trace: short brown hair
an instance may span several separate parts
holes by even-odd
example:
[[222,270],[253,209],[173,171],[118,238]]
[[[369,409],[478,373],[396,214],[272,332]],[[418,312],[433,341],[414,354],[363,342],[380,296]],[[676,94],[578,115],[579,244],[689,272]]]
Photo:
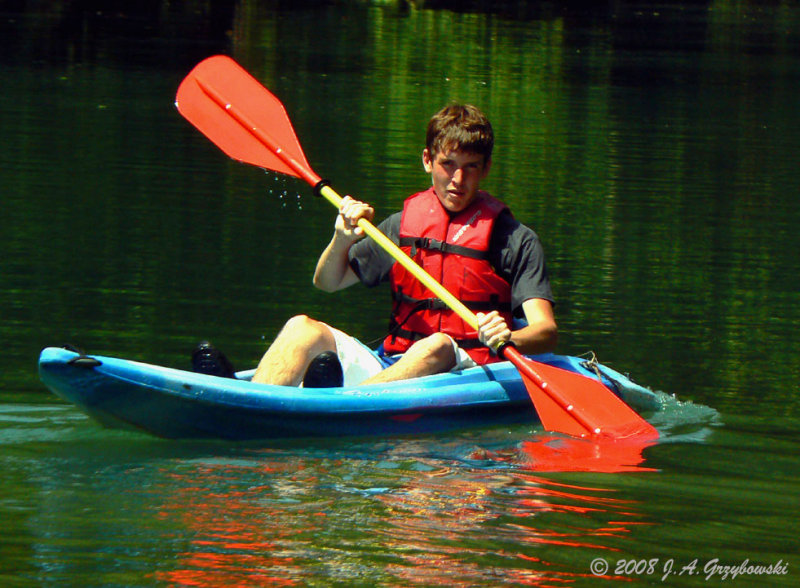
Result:
[[453,150],[458,150],[483,155],[486,161],[490,160],[492,154],[494,139],[492,126],[483,112],[473,105],[453,103],[443,108],[432,117],[427,125],[426,146],[432,158],[437,153]]

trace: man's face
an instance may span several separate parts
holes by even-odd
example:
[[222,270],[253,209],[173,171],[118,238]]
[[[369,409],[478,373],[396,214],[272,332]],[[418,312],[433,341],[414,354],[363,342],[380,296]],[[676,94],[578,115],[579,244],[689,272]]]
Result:
[[451,212],[459,212],[465,209],[476,197],[480,183],[488,174],[491,162],[485,160],[484,155],[457,150],[436,153],[432,158],[427,148],[423,152],[423,164],[426,171],[431,174],[434,190],[445,209]]

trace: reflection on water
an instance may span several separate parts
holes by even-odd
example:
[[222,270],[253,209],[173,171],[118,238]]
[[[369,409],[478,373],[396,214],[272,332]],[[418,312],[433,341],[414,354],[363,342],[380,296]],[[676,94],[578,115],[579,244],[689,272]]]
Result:
[[245,459],[196,459],[151,475],[156,478],[143,497],[152,505],[159,523],[184,539],[170,547],[171,560],[154,575],[157,580],[193,586],[288,584],[329,580],[377,579],[382,585],[437,584],[466,586],[494,581],[505,583],[565,579],[590,575],[575,573],[573,565],[548,560],[547,548],[572,548],[584,554],[607,551],[608,538],[629,539],[633,527],[644,522],[635,500],[617,497],[610,488],[562,483],[511,468],[470,470],[428,457],[412,462],[393,459],[393,455],[408,456],[402,443],[397,451],[389,451],[380,462],[360,462],[382,480],[378,488],[355,479],[353,464],[337,460],[304,458],[259,451]]
[[625,440],[618,442],[600,442],[560,437],[539,436],[535,441],[523,441],[521,451],[530,461],[530,468],[540,472],[553,471],[559,472],[570,471],[581,471],[611,473],[646,471],[655,471],[640,464],[645,461],[643,453],[646,448],[656,444],[652,441]]
[[[667,425],[660,442],[638,454],[607,454],[585,441],[585,454],[560,452],[565,440],[534,434],[523,425],[436,437],[291,442],[269,448],[225,443],[163,442],[136,434],[105,430],[75,410],[55,406],[27,410],[3,408],[0,462],[6,481],[3,497],[8,523],[20,533],[0,539],[7,569],[21,569],[27,578],[84,585],[97,584],[206,586],[321,585],[353,582],[372,585],[499,585],[573,583],[590,586],[593,559],[673,558],[680,566],[713,550],[716,557],[791,560],[792,538],[781,530],[791,515],[798,435],[785,427],[781,444],[766,445],[761,427],[718,429],[707,421],[671,434]],[[732,529],[744,529],[759,540],[744,554]],[[20,539],[37,554],[33,558],[15,546]],[[617,473],[589,471],[587,466],[614,469]],[[631,578],[608,573],[608,579],[623,581]],[[775,432],[779,423],[763,428]]]
[[156,490],[166,501],[158,506],[158,517],[187,536],[188,541],[174,556],[169,568],[155,573],[155,578],[175,585],[198,586],[239,586],[292,585],[302,579],[302,572],[297,568],[291,547],[302,543],[301,536],[319,531],[319,525],[314,524],[314,517],[325,516],[322,512],[311,515],[311,520],[293,508],[287,510],[279,505],[293,502],[292,482],[272,485],[265,482],[241,487],[236,482],[244,477],[291,477],[292,472],[286,463],[245,465],[216,463],[199,463],[194,468],[168,474],[162,488]]
[[[467,481],[453,478],[464,474],[445,469],[415,479],[403,489],[382,496],[382,500],[393,510],[390,520],[396,528],[388,532],[397,538],[389,545],[411,565],[399,576],[404,580],[427,583],[446,581],[444,574],[453,573],[459,585],[496,580],[504,582],[540,581],[544,579],[563,581],[584,574],[576,574],[573,566],[564,566],[548,559],[547,548],[567,547],[582,550],[608,550],[597,537],[625,537],[642,516],[636,509],[635,501],[615,498],[609,489],[561,483],[512,469],[501,473],[492,470],[475,472]],[[498,552],[483,548],[480,540],[488,534],[503,546]],[[470,553],[464,554],[465,543]]]

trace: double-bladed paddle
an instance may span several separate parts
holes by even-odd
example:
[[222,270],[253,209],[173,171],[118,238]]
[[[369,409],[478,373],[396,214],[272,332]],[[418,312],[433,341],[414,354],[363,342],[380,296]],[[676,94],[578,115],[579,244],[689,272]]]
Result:
[[[298,177],[315,187],[315,192],[339,208],[342,198],[312,170],[306,159],[284,106],[274,95],[233,60],[225,56],[214,56],[201,62],[184,79],[177,92],[176,105],[180,113],[227,154],[234,159],[274,171]],[[519,371],[536,410],[545,429],[574,436],[613,440],[629,438],[656,439],[659,432],[599,381],[526,358],[513,346],[505,345],[495,350],[503,358],[511,362]],[[478,319],[473,313],[370,222],[362,217],[357,225],[474,329],[478,330]]]

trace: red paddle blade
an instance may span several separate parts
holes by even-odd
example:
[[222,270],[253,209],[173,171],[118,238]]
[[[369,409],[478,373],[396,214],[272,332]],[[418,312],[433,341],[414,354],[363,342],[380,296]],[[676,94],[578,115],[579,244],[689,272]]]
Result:
[[659,436],[657,430],[599,381],[564,369],[528,360],[511,347],[503,353],[519,370],[535,408],[545,429],[577,437],[588,437],[598,440],[618,440],[631,438],[656,440]]
[[282,173],[302,177],[310,168],[285,109],[281,102],[259,82],[233,60],[225,56],[215,56],[202,61],[188,74],[179,87],[176,97],[176,107],[181,114],[229,156],[240,161]]

